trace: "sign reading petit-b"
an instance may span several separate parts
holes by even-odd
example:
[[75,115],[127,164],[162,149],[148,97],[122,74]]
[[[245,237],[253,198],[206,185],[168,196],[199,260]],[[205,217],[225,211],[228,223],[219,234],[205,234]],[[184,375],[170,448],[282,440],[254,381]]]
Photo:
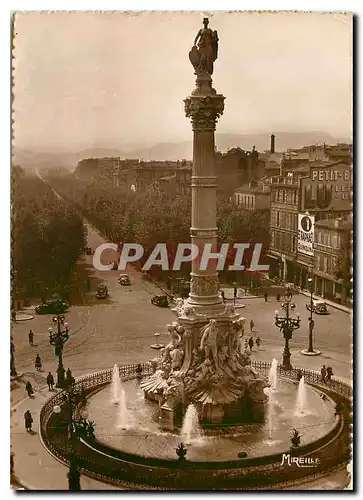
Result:
[[333,164],[324,168],[320,167],[310,167],[310,177],[302,178],[300,186],[301,192],[301,211],[335,211],[339,212],[352,210],[352,167],[343,163]]

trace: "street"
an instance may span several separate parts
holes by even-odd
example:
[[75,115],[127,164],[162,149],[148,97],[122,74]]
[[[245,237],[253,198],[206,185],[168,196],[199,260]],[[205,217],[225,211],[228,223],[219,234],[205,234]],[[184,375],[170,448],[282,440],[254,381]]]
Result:
[[[131,286],[120,286],[117,280],[119,271],[97,271],[92,264],[92,256],[85,255],[78,264],[78,268],[82,274],[86,272],[90,280],[91,291],[81,293],[79,301],[66,312],[66,320],[70,326],[70,339],[65,345],[63,357],[65,368],[70,367],[75,376],[111,367],[115,363],[124,364],[142,361],[146,361],[157,354],[149,347],[154,341],[154,333],[161,332],[160,342],[167,341],[166,333],[166,324],[174,320],[175,316],[170,310],[154,306],[149,302],[153,295],[162,293],[156,285],[148,281],[130,265],[127,270],[131,281]],[[308,345],[308,323],[309,313],[306,308],[309,298],[302,295],[294,295],[293,300],[296,304],[295,311],[300,313],[302,319],[300,328],[294,331],[290,346],[292,355],[291,360],[293,365],[314,369],[319,369],[322,364],[331,365],[335,376],[347,379],[351,378],[351,320],[348,313],[329,307],[330,314],[325,316],[314,315],[315,324],[314,333],[314,347],[322,352],[321,356],[313,357],[302,356],[299,352]],[[34,320],[19,322],[13,325],[13,336],[15,347],[15,358],[17,371],[24,374],[23,380],[28,379],[38,387],[45,385],[45,379],[49,370],[56,375],[57,361],[53,348],[49,343],[48,327],[50,326],[52,315],[34,315]],[[284,314],[279,304],[273,296],[266,302],[261,298],[242,297],[239,301],[246,306],[240,311],[246,319],[245,336],[250,336],[249,322],[252,317],[255,324],[252,337],[260,336],[262,343],[261,349],[253,348],[252,359],[270,361],[274,356],[280,361],[283,348],[283,336],[274,323],[275,310],[279,309],[279,315]],[[88,225],[88,244],[94,249],[105,240]],[[95,296],[95,291],[98,283],[106,283],[109,289],[109,298],[98,300]],[[24,397],[24,385],[16,382],[12,394],[13,403]],[[34,363],[37,352],[41,355],[43,372],[35,372]],[[102,260],[103,264],[116,259],[112,251],[105,251]],[[34,333],[34,347],[28,345],[28,333],[31,328]]]

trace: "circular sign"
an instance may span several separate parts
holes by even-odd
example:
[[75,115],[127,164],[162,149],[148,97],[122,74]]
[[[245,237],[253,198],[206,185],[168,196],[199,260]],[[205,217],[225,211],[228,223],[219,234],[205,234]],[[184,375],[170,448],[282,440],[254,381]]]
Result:
[[311,217],[305,216],[301,219],[301,226],[304,232],[310,232],[312,228],[312,222],[310,218]]

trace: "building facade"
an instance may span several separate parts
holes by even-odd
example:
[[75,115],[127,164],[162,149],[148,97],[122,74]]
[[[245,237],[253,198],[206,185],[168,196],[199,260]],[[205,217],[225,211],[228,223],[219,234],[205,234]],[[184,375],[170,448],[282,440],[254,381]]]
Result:
[[352,223],[351,218],[340,218],[336,219],[321,220],[315,223],[314,254],[313,279],[313,287],[314,293],[326,298],[340,302],[344,304],[349,296],[350,282],[350,270],[352,259],[351,251],[352,247]]
[[298,208],[299,202],[298,198],[299,186],[297,180],[292,177],[277,177],[272,179],[270,187],[271,191],[270,197],[271,201],[270,210],[270,228],[271,236],[270,249],[268,253],[271,277],[278,277],[283,280],[290,282],[294,282],[295,278],[295,268],[297,252],[297,230]]
[[246,210],[270,210],[270,185],[262,180],[263,181],[257,182],[252,182],[252,181],[248,184],[239,188],[234,191],[234,200],[235,204],[241,207]]

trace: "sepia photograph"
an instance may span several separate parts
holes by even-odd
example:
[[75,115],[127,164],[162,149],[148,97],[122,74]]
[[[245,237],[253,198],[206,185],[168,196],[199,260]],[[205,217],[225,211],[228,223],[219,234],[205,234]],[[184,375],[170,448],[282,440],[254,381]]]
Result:
[[18,11],[11,13],[11,267],[10,314],[10,490],[47,491],[198,491],[353,491],[353,14],[349,12],[261,11],[210,11]]

